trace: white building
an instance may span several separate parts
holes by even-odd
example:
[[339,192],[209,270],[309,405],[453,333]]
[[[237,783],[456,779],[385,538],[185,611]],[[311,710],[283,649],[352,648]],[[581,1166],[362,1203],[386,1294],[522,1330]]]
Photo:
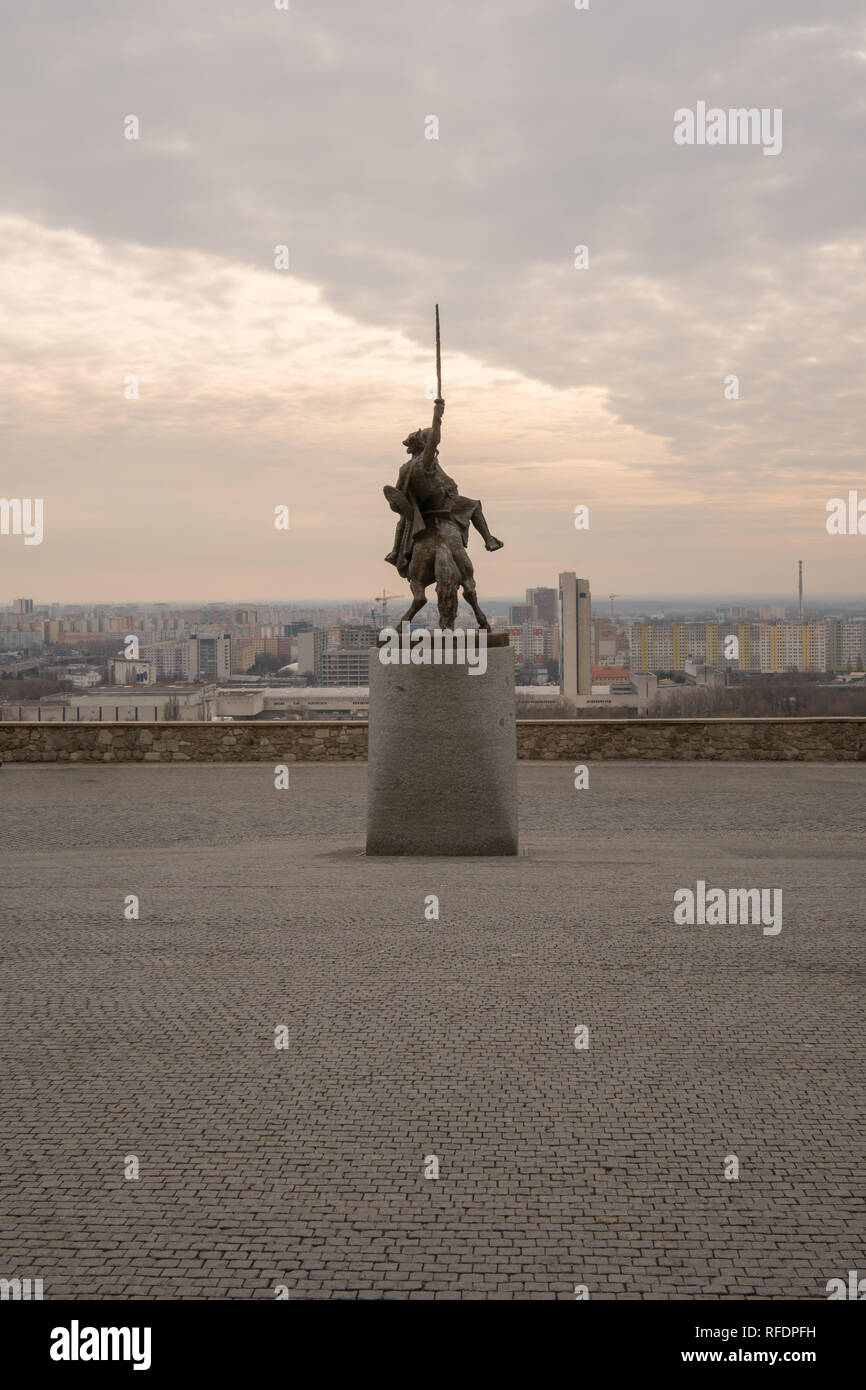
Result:
[[308,687],[288,688],[257,686],[249,689],[222,689],[217,693],[215,714],[223,718],[249,719],[261,714],[290,715],[296,710],[307,712],[319,718],[357,718],[366,719],[369,705],[369,691],[367,686],[341,687]]
[[589,581],[578,577],[571,571],[559,575],[559,597],[561,645],[561,671],[560,690],[563,697],[576,703],[579,695],[590,696],[592,683],[592,656],[593,636],[591,618],[591,598]]
[[198,679],[219,680],[228,678],[231,674],[231,634],[214,631],[203,631],[182,639],[143,644],[139,648],[139,660],[153,669],[156,681],[192,682]]
[[68,667],[62,678],[69,681],[75,688],[84,690],[93,688],[100,685],[103,677],[100,670],[93,668],[74,669]]
[[[604,710],[612,708],[633,708],[638,716],[646,715],[657,694],[663,696],[665,691],[659,688],[656,675],[648,672],[633,672],[627,680],[617,679],[605,684],[591,684],[589,693],[572,698],[572,703],[579,709],[596,710],[601,714]],[[517,701],[526,708],[536,707],[540,709],[557,706],[565,696],[555,687],[540,687],[529,686],[517,688]]]
[[136,685],[140,686],[158,684],[156,663],[124,658],[115,658],[109,664],[109,674],[113,683],[119,685]]
[[179,640],[152,643],[140,645],[139,659],[154,670],[156,681],[183,682],[193,682],[198,674],[198,648],[195,639],[187,638]]
[[145,690],[136,690],[128,685],[100,687],[95,691],[48,696],[39,701],[4,702],[0,707],[0,716],[4,721],[49,722],[140,722],[178,720],[187,721],[211,719],[215,713],[216,685],[197,684],[192,686],[177,685],[149,687]]

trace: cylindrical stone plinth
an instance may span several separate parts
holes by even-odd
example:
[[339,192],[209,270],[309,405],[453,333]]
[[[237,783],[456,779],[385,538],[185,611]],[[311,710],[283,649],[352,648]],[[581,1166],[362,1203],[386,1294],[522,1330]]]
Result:
[[514,664],[511,647],[488,647],[485,674],[471,674],[467,665],[383,665],[377,649],[370,652],[368,769],[367,854],[437,856],[516,855],[518,844]]

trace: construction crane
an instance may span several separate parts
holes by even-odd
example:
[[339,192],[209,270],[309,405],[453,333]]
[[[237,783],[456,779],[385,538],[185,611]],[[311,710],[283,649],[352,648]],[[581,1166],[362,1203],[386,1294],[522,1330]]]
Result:
[[[401,597],[401,595],[389,594],[383,589],[381,594],[374,596],[374,602],[381,605],[379,620],[380,628],[386,626],[387,620],[387,603],[389,600]],[[371,610],[372,615],[375,616],[375,610]]]
[[613,593],[608,595],[610,602],[610,619],[612,623],[614,620],[614,599],[620,595]]

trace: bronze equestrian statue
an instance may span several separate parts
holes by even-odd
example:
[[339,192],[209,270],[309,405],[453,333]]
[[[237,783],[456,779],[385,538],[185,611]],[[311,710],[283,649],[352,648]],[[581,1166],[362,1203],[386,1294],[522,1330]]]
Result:
[[400,514],[392,551],[385,557],[411,585],[412,603],[398,623],[409,622],[426,603],[426,587],[436,580],[440,628],[453,629],[456,618],[460,586],[482,629],[489,630],[490,624],[478,604],[472,563],[467,552],[470,523],[480,532],[488,551],[499,550],[503,543],[490,533],[480,501],[459,496],[457,485],[444,471],[438,460],[444,402],[440,395],[435,399],[432,427],[413,431],[402,443],[411,456],[400,469],[396,487],[386,486],[383,491],[391,507]]

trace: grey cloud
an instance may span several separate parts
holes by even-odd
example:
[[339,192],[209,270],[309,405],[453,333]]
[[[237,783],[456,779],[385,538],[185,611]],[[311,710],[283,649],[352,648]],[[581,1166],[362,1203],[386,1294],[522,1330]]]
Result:
[[[294,0],[288,15],[263,5],[156,0],[135,9],[106,2],[79,7],[58,3],[17,7],[8,44],[2,137],[5,208],[93,234],[173,249],[196,248],[267,266],[275,243],[289,242],[295,273],[322,286],[331,304],[369,323],[402,329],[427,343],[432,300],[442,302],[446,354],[458,348],[558,386],[601,385],[623,421],[671,440],[672,470],[747,479],[772,468],[812,468],[819,455],[830,471],[857,456],[863,419],[859,388],[862,356],[852,349],[863,323],[862,262],[819,250],[834,244],[863,245],[862,98],[866,45],[861,7],[836,0],[731,0],[723,6],[687,0],[594,0],[589,12],[576,12],[566,0],[319,2]],[[672,141],[673,111],[697,101],[784,108],[784,151],[776,160],[750,148],[677,148]],[[728,371],[741,376],[742,401],[723,402],[720,379]],[[141,141],[122,139],[122,118],[131,111],[142,119]],[[423,139],[423,120],[431,112],[442,121],[439,141]],[[590,246],[590,271],[572,269],[572,247]]]

